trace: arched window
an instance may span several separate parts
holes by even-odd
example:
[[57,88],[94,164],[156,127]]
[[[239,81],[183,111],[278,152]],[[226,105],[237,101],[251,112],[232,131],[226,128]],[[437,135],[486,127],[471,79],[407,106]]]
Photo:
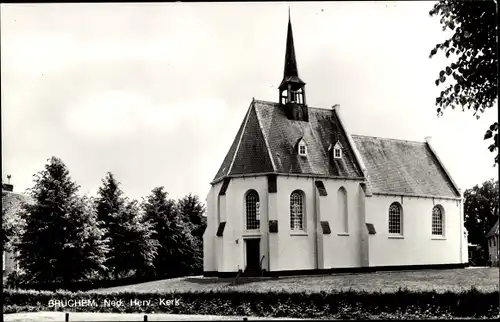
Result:
[[254,190],[250,190],[246,195],[246,230],[256,230],[260,229],[260,222],[259,201],[259,197],[258,193]]
[[290,198],[290,230],[304,230],[304,209],[303,194],[301,191],[297,190],[291,193]]
[[432,212],[432,235],[443,236],[444,234],[444,224],[443,211],[441,206],[437,205],[433,207]]
[[402,214],[402,208],[400,204],[395,202],[390,205],[389,210],[389,234],[393,234],[402,235],[402,225],[403,221]]
[[340,226],[341,232],[346,233],[348,232],[348,209],[347,196],[347,192],[345,188],[341,187],[337,192],[338,217],[339,215],[341,219],[340,221],[341,225]]

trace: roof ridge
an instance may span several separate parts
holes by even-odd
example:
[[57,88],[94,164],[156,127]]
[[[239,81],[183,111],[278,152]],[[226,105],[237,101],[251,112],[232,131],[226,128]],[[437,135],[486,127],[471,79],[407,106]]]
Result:
[[270,144],[269,143],[267,137],[264,132],[262,122],[260,117],[259,116],[255,107],[255,99],[252,103],[252,107],[255,111],[257,119],[259,130],[261,133],[264,140],[264,143],[266,148],[266,152],[267,152],[271,162],[272,167],[274,172],[278,171],[277,170],[273,156],[271,152]]
[[[278,102],[267,101],[265,100],[254,99],[253,102],[264,104],[275,105],[280,105],[280,103]],[[316,107],[308,105],[306,106],[310,109],[312,109],[324,111],[333,111],[331,110],[333,109],[329,108]]]
[[228,169],[227,174],[230,174],[240,147],[243,136],[245,132],[246,127],[248,123],[249,116],[251,112],[252,108],[254,108],[254,106],[253,102],[251,102],[249,107],[245,116],[244,123],[237,145],[235,149],[234,154]]
[[350,134],[354,137],[360,137],[373,138],[385,140],[392,141],[404,142],[413,143],[425,144],[427,142],[422,141],[408,140],[402,139],[398,139],[382,137],[372,136],[368,135]]

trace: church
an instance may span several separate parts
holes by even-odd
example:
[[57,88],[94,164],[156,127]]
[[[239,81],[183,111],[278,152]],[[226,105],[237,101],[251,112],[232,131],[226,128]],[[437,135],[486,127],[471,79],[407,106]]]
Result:
[[428,136],[424,142],[418,142],[350,134],[342,121],[339,105],[326,109],[307,105],[305,83],[299,76],[294,46],[291,21],[289,16],[286,45],[284,73],[279,89],[277,102],[252,100],[234,140],[211,184],[207,199],[207,227],[204,234],[204,276],[276,276],[343,271],[363,271],[432,268],[453,268],[466,266],[468,259],[467,237],[464,226],[463,203],[461,192],[440,160]]

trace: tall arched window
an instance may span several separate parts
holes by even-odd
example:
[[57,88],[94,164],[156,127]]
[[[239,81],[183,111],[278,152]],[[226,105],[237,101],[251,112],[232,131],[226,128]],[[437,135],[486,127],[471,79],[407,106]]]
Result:
[[256,230],[260,229],[260,222],[259,201],[259,197],[258,193],[254,190],[249,190],[246,195],[246,230]]
[[296,190],[291,193],[290,198],[290,230],[304,230],[304,209],[303,194],[300,190]]
[[433,207],[432,212],[432,235],[439,236],[443,236],[444,234],[444,224],[443,211],[441,205],[437,205]]
[[348,232],[348,209],[347,196],[347,192],[345,188],[341,186],[337,192],[337,200],[338,212],[338,216],[340,216],[340,227],[341,232],[346,233]]
[[403,233],[402,229],[403,225],[402,208],[400,204],[396,202],[395,202],[390,205],[389,210],[389,234],[393,234],[402,235]]

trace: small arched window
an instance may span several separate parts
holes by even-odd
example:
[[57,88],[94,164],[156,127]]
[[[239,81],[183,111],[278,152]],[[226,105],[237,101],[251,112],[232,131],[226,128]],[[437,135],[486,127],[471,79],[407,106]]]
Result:
[[444,224],[443,211],[441,206],[437,205],[433,207],[432,212],[432,235],[437,236],[443,236],[444,234]]
[[260,229],[260,220],[259,201],[259,197],[258,193],[254,190],[250,190],[246,195],[246,230],[256,230]]
[[388,228],[389,234],[402,235],[403,218],[402,217],[402,208],[400,204],[396,202],[395,202],[390,205],[389,210],[389,226]]
[[338,190],[337,194],[338,214],[341,218],[340,222],[341,222],[340,228],[342,233],[348,233],[348,208],[347,197],[347,193],[346,188],[342,187]]
[[300,190],[296,190],[291,193],[290,198],[290,230],[304,230],[304,209],[303,194]]

